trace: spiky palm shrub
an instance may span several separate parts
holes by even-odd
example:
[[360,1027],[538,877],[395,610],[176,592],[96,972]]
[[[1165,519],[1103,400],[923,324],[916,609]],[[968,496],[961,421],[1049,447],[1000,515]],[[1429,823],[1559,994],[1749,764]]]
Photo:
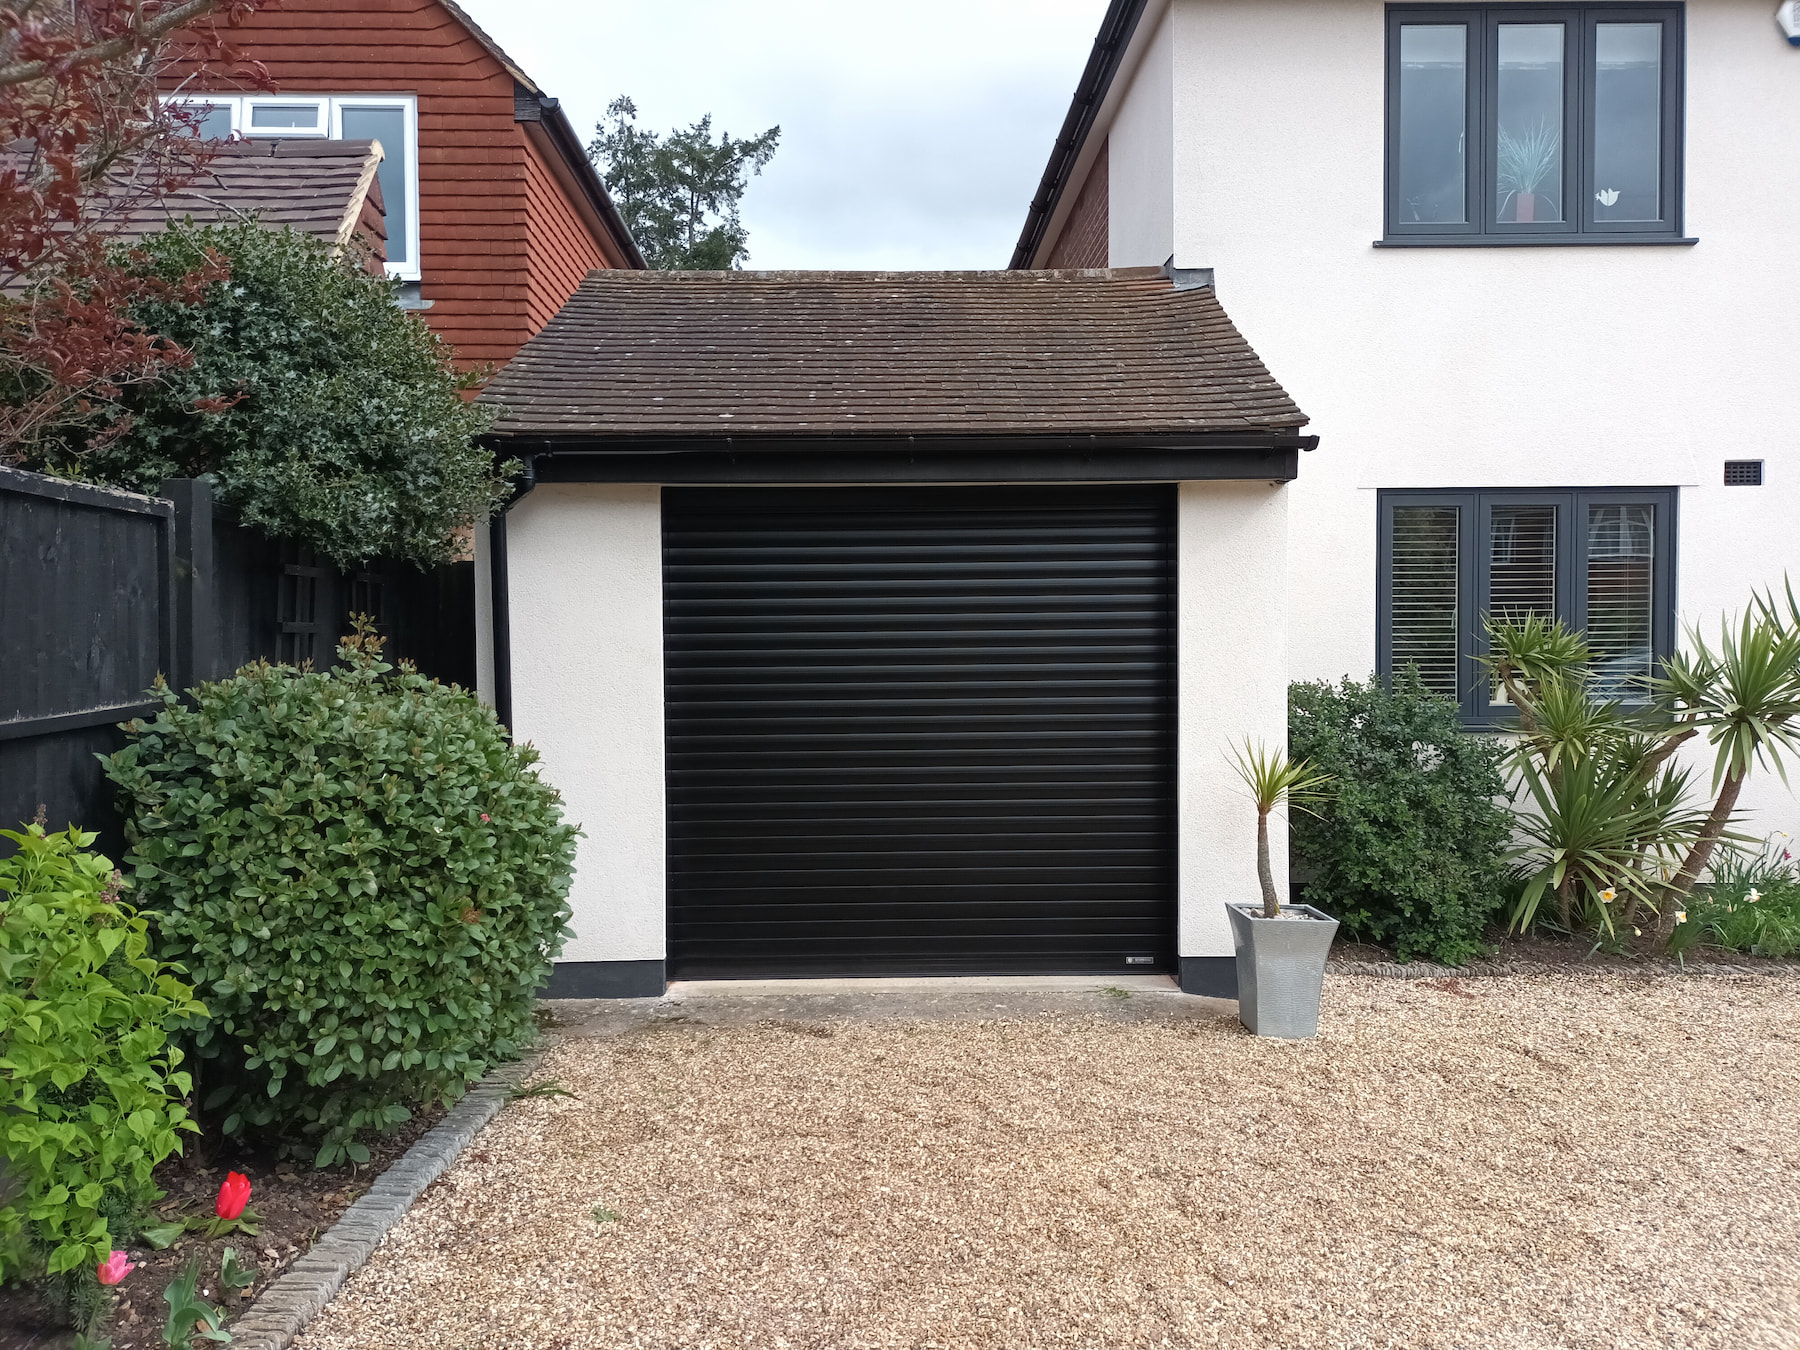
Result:
[[1273,919],[1280,916],[1280,902],[1273,879],[1268,832],[1268,817],[1283,804],[1307,812],[1323,799],[1331,778],[1315,770],[1307,760],[1290,762],[1283,748],[1269,749],[1246,740],[1241,749],[1234,747],[1230,751],[1236,772],[1251,791],[1257,811],[1257,865],[1264,906],[1263,917]]
[[[1739,838],[1730,829],[1743,782],[1758,763],[1785,773],[1781,752],[1800,748],[1800,605],[1789,591],[1785,609],[1764,595],[1741,618],[1723,620],[1716,649],[1696,628],[1688,632],[1688,649],[1668,659],[1659,674],[1643,682],[1644,703],[1630,708],[1595,692],[1585,641],[1559,622],[1490,623],[1491,665],[1519,712],[1520,739],[1515,759],[1520,785],[1534,808],[1520,819],[1521,844],[1514,854],[1525,861],[1529,877],[1511,919],[1515,928],[1529,927],[1546,892],[1554,895],[1560,924],[1571,932],[1582,914],[1607,933],[1631,929],[1646,909],[1656,914],[1656,942],[1667,946],[1685,901],[1722,842]],[[1709,807],[1693,805],[1695,773],[1670,762],[1683,743],[1703,735],[1717,748]]]

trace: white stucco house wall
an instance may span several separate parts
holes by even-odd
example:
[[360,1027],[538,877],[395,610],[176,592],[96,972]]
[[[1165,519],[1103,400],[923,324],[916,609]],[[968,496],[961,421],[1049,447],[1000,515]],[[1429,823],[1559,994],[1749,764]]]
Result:
[[[1716,632],[1718,618],[1800,571],[1799,385],[1790,376],[1800,337],[1800,258],[1791,246],[1800,212],[1800,55],[1776,24],[1771,0],[1699,0],[1663,5],[1406,5],[1367,0],[1114,0],[1012,262],[1016,268],[1157,264],[1212,271],[1222,304],[1311,418],[1322,444],[1289,492],[1288,664],[1295,679],[1356,677],[1412,659],[1480,725],[1490,704],[1477,664],[1480,612],[1510,600],[1581,620],[1622,672],[1680,640],[1685,622]],[[1794,828],[1794,798],[1775,773],[1762,772],[1745,789],[1755,831]]]

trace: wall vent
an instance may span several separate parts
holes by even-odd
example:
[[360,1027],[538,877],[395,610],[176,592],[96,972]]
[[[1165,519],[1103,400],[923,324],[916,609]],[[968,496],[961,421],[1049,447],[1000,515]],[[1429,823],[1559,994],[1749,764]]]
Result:
[[1761,486],[1763,479],[1763,460],[1726,460],[1724,464],[1724,472],[1723,481],[1725,486]]

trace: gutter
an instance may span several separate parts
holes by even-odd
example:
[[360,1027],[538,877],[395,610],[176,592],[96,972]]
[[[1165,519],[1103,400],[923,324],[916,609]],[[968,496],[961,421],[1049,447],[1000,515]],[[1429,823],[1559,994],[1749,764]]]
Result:
[[1038,188],[1029,207],[1025,224],[1007,270],[1030,269],[1050,220],[1068,185],[1069,177],[1144,12],[1148,0],[1111,0]]
[[488,541],[490,576],[491,641],[494,681],[494,705],[497,717],[510,736],[512,723],[512,698],[510,648],[510,606],[506,527],[507,513],[537,485],[537,453],[526,453],[521,456],[523,468],[519,487],[488,522]]

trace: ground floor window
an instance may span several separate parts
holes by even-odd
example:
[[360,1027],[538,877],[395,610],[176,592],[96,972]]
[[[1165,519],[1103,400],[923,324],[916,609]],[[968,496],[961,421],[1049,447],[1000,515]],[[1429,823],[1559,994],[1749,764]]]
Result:
[[1674,642],[1674,489],[1467,490],[1383,490],[1379,500],[1378,668],[1385,675],[1413,665],[1428,688],[1459,701],[1468,720],[1506,721],[1506,699],[1483,668],[1486,617],[1557,616],[1586,632],[1603,688],[1620,697],[1631,698],[1636,677],[1649,674]]

